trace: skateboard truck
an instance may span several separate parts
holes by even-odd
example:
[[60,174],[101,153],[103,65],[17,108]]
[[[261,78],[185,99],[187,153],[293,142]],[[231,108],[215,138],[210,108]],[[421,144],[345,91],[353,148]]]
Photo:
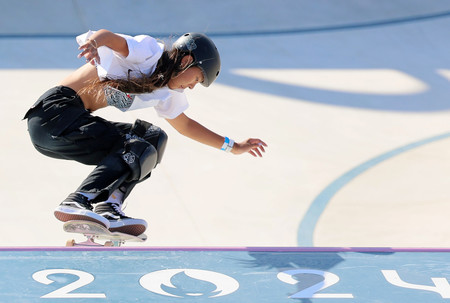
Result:
[[[142,242],[146,241],[147,237],[144,233],[138,236],[116,232],[111,232],[103,226],[99,224],[89,221],[66,221],[63,226],[64,231],[71,233],[76,233],[84,235],[88,240],[81,242],[77,242],[73,239],[66,241],[66,246],[71,247],[75,246],[92,247],[118,247],[128,241],[133,242]],[[106,240],[105,244],[101,244],[94,241],[95,239],[99,239]]]

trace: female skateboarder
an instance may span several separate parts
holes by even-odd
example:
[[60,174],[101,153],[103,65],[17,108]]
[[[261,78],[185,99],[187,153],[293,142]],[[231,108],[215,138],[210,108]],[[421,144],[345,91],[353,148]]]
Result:
[[54,158],[74,160],[84,164],[96,166],[75,192],[71,193],[54,211],[56,218],[64,222],[71,220],[87,220],[101,224],[113,231],[137,235],[142,234],[148,226],[145,220],[126,216],[122,209],[123,202],[135,185],[150,177],[152,171],[161,161],[168,137],[162,129],[146,121],[138,120],[133,124],[112,122],[91,114],[96,110],[108,106],[113,106],[123,111],[154,107],[158,115],[164,118],[180,133],[201,143],[235,154],[249,153],[256,157],[261,157],[266,145],[261,139],[249,139],[239,143],[215,133],[184,114],[188,103],[183,89],[192,89],[199,83],[207,87],[212,84],[220,72],[220,56],[212,40],[202,33],[187,33],[168,46],[147,35],[131,36],[113,33],[107,30],[88,31],[77,37],[80,51],[79,58],[85,57],[86,63],[41,96],[25,115],[28,120],[28,129],[34,147],[43,154]]

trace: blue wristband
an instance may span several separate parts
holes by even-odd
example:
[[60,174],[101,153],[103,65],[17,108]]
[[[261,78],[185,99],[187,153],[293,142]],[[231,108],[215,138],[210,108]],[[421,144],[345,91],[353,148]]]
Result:
[[225,137],[224,143],[221,149],[223,151],[225,151],[229,145],[230,139],[227,137]]
[[224,143],[221,149],[222,150],[226,152],[231,152],[232,149],[234,145],[234,140],[232,140],[227,137],[225,137]]

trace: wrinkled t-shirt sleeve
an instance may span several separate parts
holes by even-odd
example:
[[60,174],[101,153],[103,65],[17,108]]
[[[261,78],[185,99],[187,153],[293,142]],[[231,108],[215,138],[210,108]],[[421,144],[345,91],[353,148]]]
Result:
[[[100,64],[97,64],[97,68],[100,79],[109,78],[124,78],[128,77],[130,69],[133,73],[133,76],[140,76],[139,73],[150,74],[155,70],[157,63],[163,52],[163,45],[157,42],[157,40],[152,37],[145,35],[139,35],[134,37],[121,34],[117,34],[126,39],[129,51],[127,58],[109,48],[103,46],[98,48],[98,52],[100,59]],[[81,45],[85,43],[87,39],[95,33],[94,31],[88,31],[88,32],[78,36],[76,39],[78,44]]]
[[[152,64],[155,64],[161,56],[162,52],[161,46],[158,43],[155,38],[145,35],[139,35],[134,37],[122,35],[126,40],[128,45],[129,53],[125,59],[130,62],[138,64],[141,63],[148,63],[150,60]],[[157,57],[156,61],[151,59]]]
[[189,106],[187,98],[183,91],[175,90],[170,90],[171,96],[167,99],[163,101],[158,103],[155,107],[156,113],[161,117],[168,119],[174,119],[186,110]]

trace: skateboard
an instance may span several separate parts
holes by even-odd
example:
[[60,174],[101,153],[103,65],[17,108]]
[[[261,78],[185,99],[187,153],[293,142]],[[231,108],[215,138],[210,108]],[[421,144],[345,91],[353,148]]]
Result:
[[[71,233],[83,234],[87,239],[86,241],[77,243],[74,239],[69,240],[66,242],[66,246],[82,246],[86,247],[99,246],[116,247],[120,246],[126,242],[142,242],[146,241],[147,237],[144,233],[138,236],[117,232],[111,232],[103,226],[99,224],[93,222],[87,221],[66,221],[63,226],[64,231]],[[96,239],[105,240],[104,244],[98,243],[94,241]]]

